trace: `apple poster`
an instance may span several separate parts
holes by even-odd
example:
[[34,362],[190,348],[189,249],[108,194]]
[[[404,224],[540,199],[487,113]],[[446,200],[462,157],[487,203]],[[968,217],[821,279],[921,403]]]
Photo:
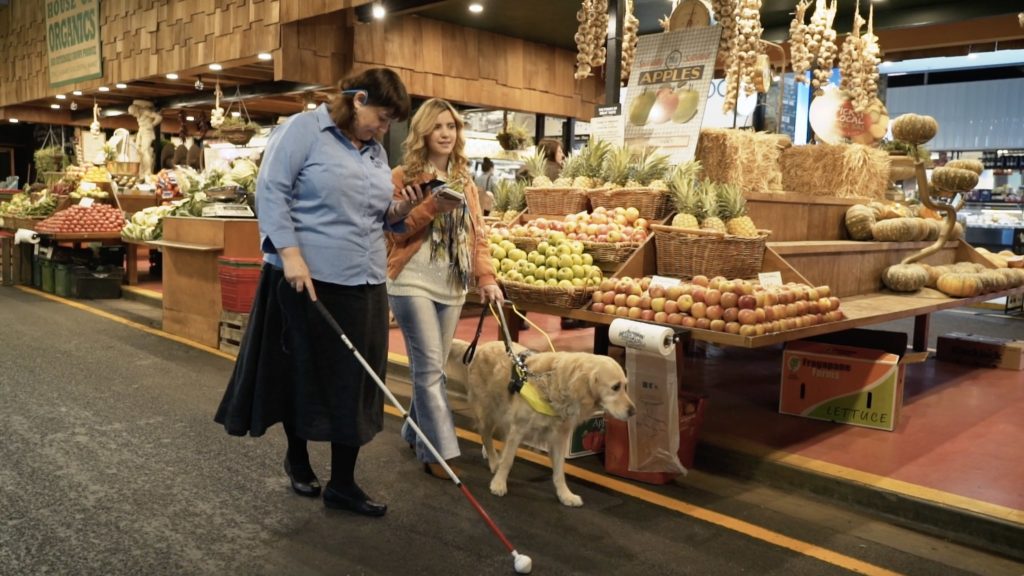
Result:
[[714,70],[721,30],[719,25],[640,36],[635,59],[630,75],[625,102],[625,144],[632,146],[653,146],[671,157],[673,162],[680,163],[693,159]]

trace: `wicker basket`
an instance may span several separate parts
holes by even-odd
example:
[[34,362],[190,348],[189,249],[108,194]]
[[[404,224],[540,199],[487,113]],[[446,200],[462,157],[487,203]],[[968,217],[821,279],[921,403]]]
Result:
[[217,130],[219,138],[235,145],[246,145],[256,133],[255,131],[245,127],[222,127]]
[[578,188],[539,188],[527,187],[525,191],[528,212],[532,214],[551,215],[562,215],[578,213],[588,209],[589,203],[586,190]]
[[507,299],[517,304],[541,304],[570,309],[580,308],[591,300],[595,287],[578,287],[568,288],[556,286],[539,286],[509,281],[502,279],[501,284],[505,291]]
[[607,209],[635,207],[639,212],[640,217],[650,220],[662,220],[667,217],[672,210],[671,197],[667,191],[644,188],[624,188],[608,189],[593,189],[587,192],[591,204],[594,208],[603,207]]
[[594,242],[584,241],[583,245],[586,252],[591,254],[596,262],[625,262],[641,245],[641,243],[628,242],[610,243]]
[[512,236],[508,238],[518,248],[528,252],[532,251],[536,249],[541,239],[529,236]]
[[109,172],[115,175],[120,175],[137,176],[140,168],[141,162],[117,161],[110,161],[106,163],[106,167]]
[[696,275],[719,276],[730,278],[751,278],[761,271],[768,232],[763,230],[761,236],[754,238],[740,237],[702,230],[683,229],[655,224],[651,226],[655,236],[657,271],[659,275],[675,277],[691,277]]

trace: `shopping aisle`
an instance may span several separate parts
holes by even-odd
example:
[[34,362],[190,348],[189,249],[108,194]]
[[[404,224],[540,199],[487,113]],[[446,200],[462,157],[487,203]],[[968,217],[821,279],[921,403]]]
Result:
[[[0,288],[0,439],[0,574],[31,574],[512,574],[511,560],[452,485],[423,475],[397,433],[398,419],[386,418],[386,431],[366,448],[357,477],[364,487],[391,505],[387,517],[373,520],[323,510],[321,503],[290,495],[281,466],[283,439],[278,428],[262,439],[230,438],[211,418],[233,364],[224,358],[20,289]],[[822,504],[734,483],[725,490],[697,472],[692,487],[669,486],[655,491],[636,486],[631,493],[574,480],[569,481],[587,503],[579,510],[556,504],[545,468],[520,460],[513,471],[509,497],[495,498],[487,492],[488,473],[475,445],[464,441],[462,466],[467,484],[520,550],[534,557],[535,574],[847,574],[854,568],[867,573],[942,574],[1019,574],[1024,566],[910,534]],[[314,445],[312,462],[326,480],[324,446]]]

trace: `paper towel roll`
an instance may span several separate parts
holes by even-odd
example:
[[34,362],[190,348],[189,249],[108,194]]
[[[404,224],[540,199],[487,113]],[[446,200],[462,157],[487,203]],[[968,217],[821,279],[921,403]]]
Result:
[[609,328],[609,339],[614,344],[666,356],[674,352],[674,333],[672,329],[657,325],[620,318],[613,320]]
[[30,229],[18,229],[15,234],[15,244],[24,243],[37,244],[39,241],[39,234]]

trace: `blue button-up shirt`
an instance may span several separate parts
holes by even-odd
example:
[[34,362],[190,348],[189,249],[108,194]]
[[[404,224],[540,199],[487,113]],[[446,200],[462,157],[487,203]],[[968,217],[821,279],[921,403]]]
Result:
[[313,279],[348,286],[385,283],[386,278],[386,259],[385,230],[402,232],[405,224],[387,225],[386,214],[393,198],[393,184],[385,150],[378,142],[371,142],[358,149],[334,124],[325,105],[320,105],[316,110],[295,115],[274,130],[269,139],[258,176],[256,199],[264,261],[283,268],[278,250],[298,245]]

